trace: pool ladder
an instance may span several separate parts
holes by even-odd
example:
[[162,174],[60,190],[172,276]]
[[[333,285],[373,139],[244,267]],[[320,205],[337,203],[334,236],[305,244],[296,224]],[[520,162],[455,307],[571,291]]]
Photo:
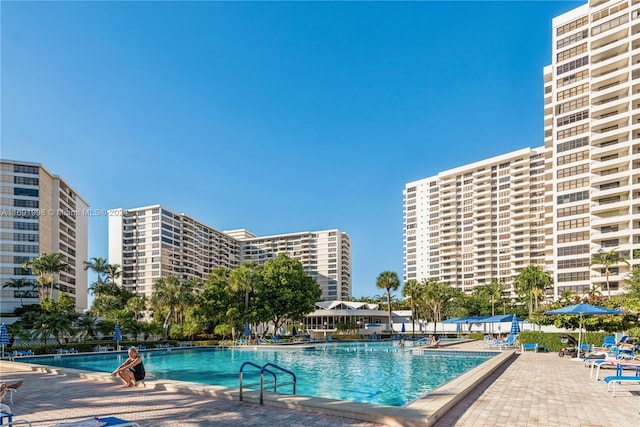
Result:
[[[249,387],[257,385],[260,385],[260,404],[263,405],[263,396],[265,388],[272,389],[275,393],[278,387],[281,387],[287,385],[293,385],[293,394],[296,395],[296,375],[292,372],[272,363],[267,363],[262,366],[260,366],[252,362],[245,362],[240,366],[239,377],[239,400],[243,401],[243,387]],[[244,368],[247,366],[255,367],[260,370],[260,382],[243,385],[243,378]],[[276,373],[266,368],[270,367],[274,369],[290,375],[292,379],[290,381],[278,384],[277,381],[277,377]],[[273,384],[264,386],[264,373],[270,374],[273,378]]]

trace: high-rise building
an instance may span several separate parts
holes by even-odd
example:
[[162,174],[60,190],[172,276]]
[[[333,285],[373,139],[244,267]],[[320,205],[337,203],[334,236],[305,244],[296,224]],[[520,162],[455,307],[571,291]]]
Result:
[[237,236],[241,243],[241,259],[262,263],[271,258],[275,258],[278,253],[287,253],[290,257],[298,259],[304,267],[306,273],[310,275],[320,286],[323,300],[341,300],[348,299],[351,295],[351,255],[350,240],[347,234],[336,229],[320,231],[295,233],[258,237],[244,230],[224,231],[228,235]]
[[[88,247],[88,204],[61,177],[51,174],[42,164],[20,161],[0,160],[0,173],[2,185],[2,193],[0,201],[0,237],[1,241],[0,278],[1,285],[22,279],[32,284],[36,284],[36,276],[31,275],[29,270],[23,270],[23,263],[44,253],[59,253],[69,268],[56,275],[57,289],[53,289],[54,300],[61,292],[75,298],[76,310],[87,309],[87,275],[83,268],[83,262],[87,260]],[[39,301],[38,291],[29,286],[20,288],[4,287],[0,290],[0,311],[4,314],[10,313],[22,304],[33,304]]]
[[221,232],[201,223],[186,215],[173,212],[159,205],[130,209],[114,209],[109,211],[109,263],[122,265],[123,274],[122,284],[134,293],[148,296],[152,295],[154,281],[174,274],[183,279],[193,277],[203,282],[216,266],[232,269],[247,261],[262,263],[282,252],[299,260],[308,274],[316,280],[322,290],[322,299],[345,299],[351,296],[351,269],[349,236],[337,230],[316,231],[259,237],[244,229]]
[[[580,295],[597,286],[607,293],[607,282],[612,294],[620,292],[625,277],[633,266],[640,264],[640,1],[592,0],[552,20],[552,63],[544,69],[544,148],[529,150],[520,151],[441,173],[436,176],[407,184],[404,191],[404,221],[405,279],[431,278],[449,282],[465,290],[494,278],[513,278],[524,265],[541,265],[553,275],[555,300],[566,291]],[[609,252],[624,260],[608,267],[608,278],[605,266],[592,263],[594,255]],[[519,164],[529,180],[514,175]],[[544,155],[544,173],[539,169]]]
[[638,263],[640,242],[640,4],[637,0],[623,1],[593,0],[554,19],[552,25],[552,64],[544,69],[544,114],[545,146],[549,151],[548,194],[548,240],[550,268],[554,275],[556,297],[567,290],[580,294],[594,285],[600,285],[606,292],[606,279],[603,265],[591,265],[592,254],[613,251],[620,257],[627,258],[629,264],[622,262],[610,268],[609,286],[614,293],[622,288],[622,283],[631,266]]
[[545,192],[544,172],[545,168],[544,147],[533,149],[524,149],[439,173],[435,176],[408,183],[403,191],[404,205],[404,280],[432,279],[450,284],[469,292],[473,287],[499,280],[507,285],[512,283],[519,270],[531,264],[545,264],[544,210]]

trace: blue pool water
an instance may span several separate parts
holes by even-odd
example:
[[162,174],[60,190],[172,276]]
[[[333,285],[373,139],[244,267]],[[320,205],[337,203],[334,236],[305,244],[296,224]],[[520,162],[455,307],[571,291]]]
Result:
[[[249,361],[261,366],[267,363],[273,363],[294,372],[297,377],[296,394],[394,406],[402,406],[418,398],[487,360],[497,353],[487,352],[426,352],[422,354],[413,354],[409,348],[400,349],[393,342],[321,344],[309,349],[260,349],[256,351],[251,347],[240,349],[224,349],[210,348],[164,351],[141,352],[147,373],[156,379],[170,379],[237,388],[239,383],[239,369],[244,362]],[[124,359],[125,353],[76,355],[26,358],[24,362],[102,372],[112,372]],[[245,368],[244,384],[259,382],[257,370]],[[278,375],[278,383],[289,381],[286,375]],[[284,386],[277,391],[291,393],[291,386]],[[265,375],[265,383],[270,376]]]

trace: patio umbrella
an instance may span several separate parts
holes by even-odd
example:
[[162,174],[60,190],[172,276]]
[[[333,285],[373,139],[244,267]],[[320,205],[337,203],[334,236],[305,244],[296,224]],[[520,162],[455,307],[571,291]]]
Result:
[[292,336],[296,336],[297,334],[297,330],[295,326],[293,326],[292,331]]
[[509,332],[513,335],[520,333],[520,329],[518,321],[518,318],[514,315],[512,319],[511,332]]
[[401,333],[404,334],[406,332],[405,323],[402,323],[401,329]]
[[122,336],[120,326],[121,325],[117,324],[115,325],[114,334],[114,340],[116,341],[116,345],[119,349],[119,341],[123,340],[122,339]]
[[246,324],[244,326],[244,335],[245,337],[249,337],[251,335],[250,331],[249,326],[250,325]]
[[10,342],[8,331],[4,323],[3,323],[1,324],[0,325],[0,341],[2,348],[2,353],[4,353],[4,346]]
[[581,346],[581,337],[583,321],[584,316],[615,314],[622,314],[622,311],[609,309],[604,307],[596,306],[584,303],[580,303],[578,304],[572,305],[549,311],[544,313],[546,315],[579,315],[579,326],[578,351],[577,353],[579,357]]

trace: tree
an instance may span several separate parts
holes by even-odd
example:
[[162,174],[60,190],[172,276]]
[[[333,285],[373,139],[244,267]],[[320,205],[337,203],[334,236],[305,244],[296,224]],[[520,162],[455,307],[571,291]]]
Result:
[[16,279],[12,278],[3,284],[2,288],[12,288],[17,289],[20,299],[20,305],[23,306],[23,298],[24,292],[20,290],[23,288],[30,288],[32,290],[38,287],[32,281],[22,278]]
[[625,287],[629,294],[634,297],[640,297],[640,265],[634,265],[632,269],[625,278]]
[[23,263],[23,268],[26,270],[31,270],[32,274],[39,276],[36,280],[39,286],[39,294],[41,298],[53,296],[53,289],[57,288],[56,275],[63,271],[68,270],[69,266],[62,260],[62,256],[58,253],[43,253],[40,257],[33,258]]
[[189,282],[182,282],[176,275],[171,275],[164,279],[158,279],[154,285],[154,290],[152,296],[152,304],[158,309],[162,309],[162,307],[169,307],[163,325],[163,339],[167,341],[170,321],[176,312],[177,308],[189,305],[193,302],[193,294]]
[[255,294],[256,304],[256,321],[273,321],[276,332],[284,320],[300,320],[315,309],[315,303],[320,299],[322,292],[317,283],[304,271],[304,267],[299,260],[290,257],[284,253],[280,253],[276,258],[270,259],[265,263],[262,272],[263,279]]
[[421,287],[418,281],[414,279],[406,281],[402,291],[402,295],[410,300],[410,305],[412,316],[412,335],[415,336],[415,330],[416,308],[416,302],[421,292]]
[[537,309],[538,300],[553,283],[553,279],[545,272],[541,266],[529,265],[520,271],[514,282],[514,289],[519,296],[528,299],[528,314],[531,315],[534,309],[534,305]]
[[125,309],[133,314],[135,320],[139,320],[142,312],[146,311],[146,296],[133,296],[126,301]]
[[85,261],[83,264],[85,271],[90,271],[94,272],[97,276],[97,281],[90,284],[89,288],[94,294],[99,294],[103,292],[105,283],[102,276],[107,274],[107,269],[108,263],[105,258],[97,257],[92,257],[89,261]]
[[456,298],[460,292],[447,283],[439,283],[432,279],[423,279],[422,283],[423,291],[421,295],[421,304],[424,305],[429,314],[429,318],[434,322],[434,335],[436,332],[436,324],[441,321],[443,311],[447,308],[447,304]]
[[77,332],[76,336],[82,339],[86,339],[88,336],[92,339],[97,339],[97,335],[101,321],[97,317],[92,315],[88,313],[83,314],[75,321],[75,325]]
[[33,332],[33,339],[40,339],[45,344],[46,344],[48,337],[52,335],[56,340],[58,344],[62,344],[61,340],[65,335],[69,335],[73,333],[72,320],[63,314],[58,312],[54,312],[52,313],[46,313],[40,316],[34,325]]
[[400,285],[399,279],[397,273],[390,271],[383,271],[378,277],[376,281],[376,287],[379,289],[385,289],[387,297],[388,307],[389,327],[391,332],[393,333],[392,323],[391,302],[391,291],[397,290]]
[[240,266],[231,271],[229,275],[228,285],[229,289],[232,293],[240,294],[244,296],[244,309],[242,312],[243,322],[248,322],[249,306],[250,297],[260,285],[262,278],[261,272],[262,268],[258,263],[247,261]]
[[607,298],[610,300],[611,296],[609,278],[611,271],[611,267],[618,265],[622,263],[629,265],[627,259],[618,255],[615,248],[605,252],[601,249],[595,254],[592,257],[590,264],[591,266],[596,265],[600,265],[604,267],[602,274],[606,277]]

